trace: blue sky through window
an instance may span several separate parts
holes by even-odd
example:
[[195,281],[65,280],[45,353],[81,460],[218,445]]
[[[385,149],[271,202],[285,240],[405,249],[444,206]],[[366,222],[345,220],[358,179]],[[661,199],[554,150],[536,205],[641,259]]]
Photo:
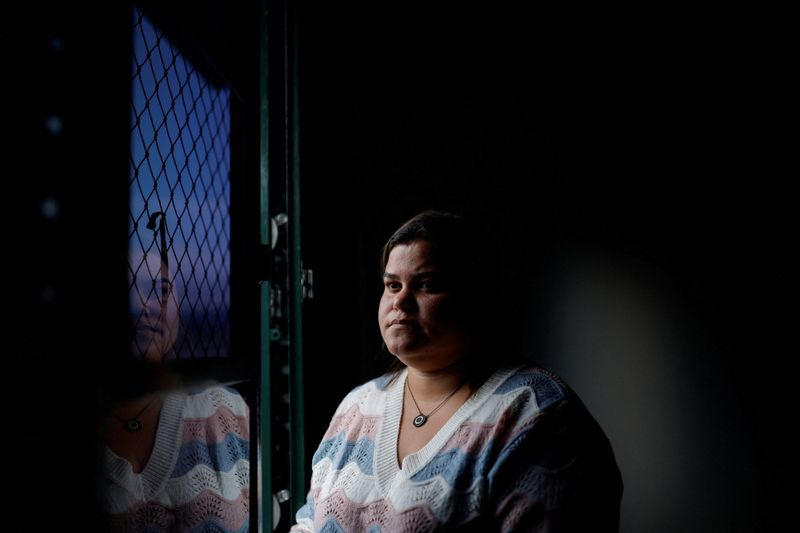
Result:
[[230,89],[214,86],[193,66],[173,43],[136,8],[134,14],[132,81],[129,243],[132,311],[134,321],[142,319],[141,307],[156,307],[161,303],[160,270],[152,265],[161,255],[161,240],[158,229],[147,229],[147,223],[156,212],[163,213],[169,277],[175,292],[174,303],[179,308],[180,330],[177,340],[166,356],[182,358],[227,356],[229,347],[230,212]]

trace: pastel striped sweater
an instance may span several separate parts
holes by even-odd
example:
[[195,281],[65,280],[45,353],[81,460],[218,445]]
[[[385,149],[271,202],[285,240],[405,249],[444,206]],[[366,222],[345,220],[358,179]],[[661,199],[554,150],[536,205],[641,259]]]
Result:
[[397,463],[397,442],[407,370],[403,370],[392,384],[386,376],[371,381],[352,390],[340,404],[313,459],[311,486],[305,504],[297,513],[293,532],[422,532],[451,530],[484,532],[501,531],[617,531],[622,486],[619,471],[606,436],[574,393],[552,374],[536,366],[498,369],[456,412],[426,446]]
[[249,525],[249,413],[246,403],[235,390],[214,386],[196,393],[169,393],[164,399],[152,452],[142,472],[134,473],[129,462],[106,448],[105,461],[106,466],[105,497],[107,511],[110,515],[112,531],[137,532],[247,532]]

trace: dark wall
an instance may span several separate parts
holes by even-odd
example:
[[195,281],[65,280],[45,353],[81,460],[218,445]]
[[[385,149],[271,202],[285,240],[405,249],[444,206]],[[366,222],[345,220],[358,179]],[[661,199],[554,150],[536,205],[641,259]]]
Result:
[[[129,10],[124,2],[89,11],[86,7],[61,5],[13,6],[7,14],[9,43],[5,86],[8,91],[5,126],[9,146],[5,153],[3,211],[7,218],[3,255],[8,279],[6,298],[12,307],[6,315],[6,333],[11,342],[3,351],[10,425],[7,435],[9,478],[19,481],[11,502],[8,529],[58,530],[68,523],[91,532],[99,525],[95,495],[99,434],[96,379],[117,342],[127,334],[126,307],[113,305],[107,295],[126,295],[126,214],[128,150],[130,25]],[[107,26],[92,23],[89,15],[106,22]],[[122,63],[108,62],[111,57],[124,58]]]
[[[4,210],[9,220],[4,258],[14,279],[8,300],[13,303],[4,371],[13,399],[9,396],[10,424],[6,440],[12,454],[10,478],[17,479],[8,529],[50,531],[69,529],[105,532],[107,524],[102,514],[100,463],[105,421],[100,399],[114,384],[131,382],[131,374],[113,373],[127,350],[130,334],[127,273],[128,241],[128,181],[130,160],[131,6],[129,2],[74,4],[47,1],[33,5],[14,4],[7,14],[9,59],[4,86],[9,90],[6,126],[10,147],[6,161]],[[159,20],[179,42],[179,29],[209,56],[193,59],[217,64],[248,105],[257,91],[258,18],[243,10],[226,10],[212,2],[191,6],[162,2]],[[239,225],[240,211],[233,226],[237,237],[247,231]],[[257,102],[246,128],[258,123]]]
[[665,3],[645,6],[599,3],[522,7],[495,4],[453,9],[352,3],[302,9],[300,32],[304,262],[315,271],[315,299],[307,304],[307,389],[326,400],[308,411],[308,443],[318,442],[339,399],[356,384],[380,372],[376,318],[378,249],[396,226],[418,210],[431,207],[455,210],[482,220],[491,237],[483,243],[497,259],[497,269],[475,283],[475,291],[502,291],[505,308],[481,311],[506,315],[507,329],[496,334],[516,336],[524,353],[561,373],[583,398],[609,434],[626,482],[622,523],[624,532],[691,531],[761,531],[780,521],[780,470],[768,458],[789,451],[777,434],[781,419],[775,405],[785,398],[779,383],[789,355],[779,340],[787,324],[780,294],[786,291],[790,204],[782,181],[789,143],[783,116],[786,38],[780,16],[729,4]]

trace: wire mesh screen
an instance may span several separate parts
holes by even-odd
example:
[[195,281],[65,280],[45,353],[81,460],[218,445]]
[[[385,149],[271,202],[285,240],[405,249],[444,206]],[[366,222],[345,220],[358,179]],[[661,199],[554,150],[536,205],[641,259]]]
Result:
[[130,301],[133,327],[131,350],[138,357],[153,359],[225,357],[229,354],[230,260],[230,88],[213,86],[142,12],[134,8],[132,81],[129,248]]

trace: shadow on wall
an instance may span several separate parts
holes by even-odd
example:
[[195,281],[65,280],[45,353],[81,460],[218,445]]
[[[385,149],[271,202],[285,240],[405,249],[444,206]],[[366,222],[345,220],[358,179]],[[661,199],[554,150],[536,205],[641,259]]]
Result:
[[[755,531],[752,480],[747,477],[753,466],[746,438],[736,426],[740,421],[734,388],[726,376],[716,347],[691,307],[676,296],[675,283],[654,267],[643,262],[590,247],[575,247],[562,250],[549,273],[540,278],[541,287],[528,287],[532,294],[546,294],[542,310],[527,309],[528,324],[542,319],[541,339],[529,338],[524,344],[541,346],[534,359],[563,376],[595,415],[612,443],[625,484],[621,515],[621,533],[638,533],[673,531]],[[741,466],[732,473],[731,464]],[[731,502],[744,502],[734,508]]]

